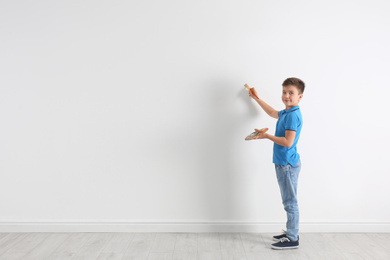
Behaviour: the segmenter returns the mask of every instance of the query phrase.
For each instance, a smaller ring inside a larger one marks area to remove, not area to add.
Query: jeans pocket
[[[300,160],[293,166],[291,167],[295,169],[297,168],[300,168],[301,166],[301,161]]]
[[[295,184],[299,183],[298,182],[299,175],[301,167],[301,165],[299,161],[296,165],[291,168],[289,172],[290,174],[291,181]]]

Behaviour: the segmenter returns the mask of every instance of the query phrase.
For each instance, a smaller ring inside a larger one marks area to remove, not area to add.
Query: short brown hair
[[[301,79],[293,77],[289,78],[287,78],[283,83],[282,85],[283,87],[292,85],[298,88],[300,94],[303,94],[305,88],[305,84]]]

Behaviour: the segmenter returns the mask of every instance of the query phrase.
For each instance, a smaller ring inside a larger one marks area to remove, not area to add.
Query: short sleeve
[[[280,119],[281,116],[285,111],[286,110],[282,110],[278,112],[278,116]]]
[[[296,131],[298,130],[299,122],[300,124],[298,116],[294,113],[289,113],[286,115],[285,122],[285,130],[289,130]]]

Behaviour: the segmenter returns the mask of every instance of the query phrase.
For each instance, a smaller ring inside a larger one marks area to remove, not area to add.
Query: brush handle
[[[259,98],[254,92],[252,88],[251,87],[250,91],[258,100]]]

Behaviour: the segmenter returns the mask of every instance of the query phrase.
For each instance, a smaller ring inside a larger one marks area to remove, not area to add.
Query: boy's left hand
[[[267,135],[267,133],[259,133],[259,135],[258,133],[254,139],[265,139]],[[255,129],[256,132],[262,132],[258,129]]]

